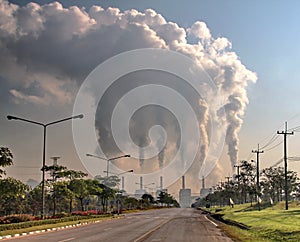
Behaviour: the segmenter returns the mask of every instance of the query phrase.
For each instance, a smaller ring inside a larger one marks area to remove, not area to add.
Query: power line
[[[278,137],[275,133],[272,138],[262,147],[261,148],[261,149],[265,149],[266,148],[276,141],[278,138]]]
[[[265,151],[269,151],[277,147],[284,142],[282,141],[280,141],[280,142],[273,146],[265,150]]]
[[[287,160],[290,161],[300,161],[300,157],[294,157],[296,156],[292,157],[288,157]],[[271,166],[271,168],[278,166],[281,162],[282,164],[283,159],[284,160],[282,157],[281,159],[276,162],[276,163]]]

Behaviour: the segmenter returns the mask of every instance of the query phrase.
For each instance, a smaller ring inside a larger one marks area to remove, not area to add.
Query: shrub
[[[3,217],[0,221],[0,224],[4,224],[17,223],[23,222],[30,221],[34,220],[34,216],[26,214],[21,214],[17,215],[11,215]]]
[[[97,215],[102,214],[100,211],[96,210],[91,210],[87,211],[73,211],[72,214],[73,215],[85,216],[92,215]]]
[[[63,218],[69,216],[69,214],[64,212],[60,212],[62,213],[56,214],[56,215],[51,217],[52,219]]]

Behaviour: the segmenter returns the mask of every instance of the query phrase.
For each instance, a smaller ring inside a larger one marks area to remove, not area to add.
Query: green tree
[[[4,167],[13,165],[13,155],[8,148],[4,147],[0,147],[0,167]],[[0,178],[1,178],[3,174],[4,175],[6,174],[5,170],[1,169],[0,170]]]
[[[45,168],[44,168],[46,172],[50,173],[51,177],[52,178],[47,181],[47,184],[51,191],[52,204],[53,216],[56,214],[57,206],[58,204],[60,208],[60,210],[68,204],[69,206],[69,212],[71,212],[73,207],[73,201],[75,196],[73,192],[69,189],[69,181],[87,176],[87,174],[81,171],[77,171],[68,169],[66,166],[57,165],[53,165],[51,166],[45,166]],[[57,200],[59,199],[59,203],[57,203],[58,201]]]
[[[242,188],[243,202],[247,203],[247,193],[248,193],[251,203],[253,199],[253,197],[254,193],[255,195],[256,187],[255,181],[256,173],[256,167],[251,163],[245,160],[242,160],[240,166],[240,180],[242,183]]]
[[[70,182],[68,181],[58,181],[53,184],[52,200],[53,199],[54,200],[53,207],[53,217],[55,214],[57,209],[59,212],[68,211],[70,214],[72,211],[73,205],[73,201],[75,197],[75,194],[70,190],[68,186]]]
[[[269,167],[271,168],[267,168],[263,169],[262,173],[263,177],[262,178],[262,182],[263,190],[266,196],[268,196],[272,198],[274,202],[282,200],[285,181],[284,168],[282,167]],[[297,192],[298,182],[299,180],[297,176],[297,173],[293,171],[288,171],[287,175],[288,185],[288,189],[289,195],[293,192]]]
[[[29,186],[23,183],[22,182],[11,177],[8,178],[0,180],[0,209],[4,215],[15,213],[22,213],[24,210],[25,203],[25,199],[26,193],[30,190]]]
[[[158,199],[158,203],[159,201],[162,205],[166,204],[169,207],[171,205],[178,207],[179,205],[179,204],[171,195],[166,192],[161,191],[159,194]]]
[[[45,168],[44,168],[46,172],[49,172],[52,177],[52,181],[56,181],[57,179],[70,180],[86,177],[88,174],[81,171],[71,170],[64,166],[58,165],[53,165],[51,166],[45,166]]]
[[[108,201],[110,198],[114,198],[116,192],[117,191],[103,184],[98,185],[100,186],[102,190],[100,194],[99,193],[99,198],[102,206],[102,210],[106,212],[108,211]]]
[[[142,204],[145,204],[143,205],[148,207],[154,203],[154,197],[150,194],[145,193],[145,194],[142,195],[142,199],[141,200]]]
[[[42,188],[40,183],[39,185],[34,188],[35,189],[30,190],[26,197],[27,205],[28,203],[29,211],[31,212],[33,216],[37,216],[40,213],[42,205],[42,198],[41,200],[42,192]]]
[[[96,180],[97,180],[101,183],[108,187],[113,188],[118,187],[120,183],[120,179],[117,175],[107,176],[102,177],[101,175],[98,175],[93,178]]]
[[[135,209],[139,206],[139,202],[136,198],[132,197],[126,197],[123,199],[124,207],[127,209]]]
[[[82,211],[84,211],[84,204],[83,200],[88,197],[89,193],[89,189],[86,180],[82,179],[73,179],[75,180],[71,180],[68,188],[73,192],[75,196],[80,202],[80,206]]]

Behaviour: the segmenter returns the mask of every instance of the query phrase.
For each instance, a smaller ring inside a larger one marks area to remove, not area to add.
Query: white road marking
[[[75,239],[74,236],[73,238],[69,238],[64,240],[57,241],[60,242],[64,242],[69,241]]]
[[[215,226],[217,227],[218,225],[207,217],[206,215],[205,218]]]
[[[107,231],[112,229],[110,226],[109,228],[105,228],[104,231]]]

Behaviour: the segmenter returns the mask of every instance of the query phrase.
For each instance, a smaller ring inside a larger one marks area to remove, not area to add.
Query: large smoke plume
[[[75,6],[66,8],[57,2],[44,5],[30,3],[22,7],[0,0],[0,73],[3,84],[7,85],[10,91],[10,97],[16,102],[24,102],[30,104],[43,105],[72,104],[78,88],[88,73],[99,64],[109,58],[119,53],[133,49],[150,47],[174,50],[190,57],[203,66],[207,71],[216,85],[219,94],[224,99],[225,119],[223,124],[227,127],[226,142],[231,163],[235,165],[238,155],[238,133],[241,127],[246,106],[248,102],[246,89],[249,83],[256,81],[256,75],[243,65],[236,53],[232,51],[230,41],[223,37],[214,38],[204,22],[196,22],[189,28],[180,27],[175,23],[169,22],[161,15],[150,9],[140,12],[136,10],[130,10],[122,12],[116,8],[103,9],[99,6],[94,6],[88,10],[82,9]],[[156,158],[156,164],[151,162],[147,163],[142,158],[140,165],[151,170],[161,168],[177,150],[180,137],[177,133],[178,127],[175,118],[164,110],[157,111],[157,107],[149,107],[149,110],[136,115],[135,124],[142,124],[135,129],[146,129],[143,134],[153,125],[161,124],[166,129],[168,145]],[[169,86],[182,92],[197,111],[202,138],[199,159],[204,159],[207,152],[209,140],[209,127],[207,106],[200,97],[192,95],[192,90],[182,91],[182,87],[186,88],[178,78],[165,76],[161,80]],[[117,82],[116,86],[118,91],[111,92],[102,102],[107,109],[112,108],[119,97],[131,88],[149,80],[149,73],[136,73]],[[99,131],[99,140],[107,154],[112,156],[117,149],[111,150],[110,134],[107,125],[110,121],[105,119],[110,116],[109,111],[102,107],[101,114],[105,111],[105,117],[98,112],[96,124]],[[146,145],[147,140],[137,140],[141,137],[132,137],[134,141],[142,146]],[[198,178],[199,167],[190,174]],[[151,73],[150,77],[162,75],[161,73]],[[152,117],[149,121],[149,112]]]

